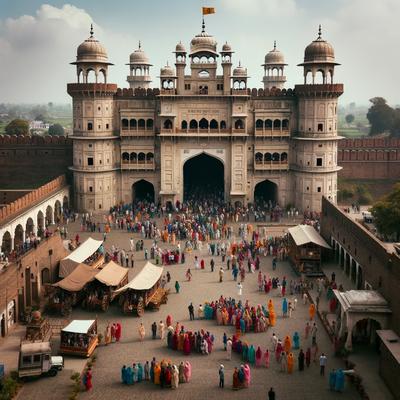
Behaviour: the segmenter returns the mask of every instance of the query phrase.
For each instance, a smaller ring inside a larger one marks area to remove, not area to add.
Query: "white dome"
[[[78,46],[77,51],[77,62],[91,62],[104,63],[108,63],[108,59],[107,52],[105,48],[98,40],[94,38],[93,33],[93,26],[91,26],[90,37]]]
[[[223,43],[222,50],[222,52],[232,52],[232,48],[231,45],[229,45],[226,41],[224,45]]]
[[[276,48],[276,41],[274,44],[274,49],[267,53],[265,57],[265,64],[285,64],[285,61],[283,53]]]
[[[204,21],[202,27],[202,32],[194,37],[191,42],[191,54],[193,54],[201,52],[209,52],[218,55],[217,51],[216,53],[217,47],[217,42],[215,38],[211,35],[205,32],[205,28]]]
[[[304,55],[304,64],[325,63],[335,63],[335,59],[334,50],[333,46],[325,40],[322,39],[321,26],[319,26],[318,38],[306,47]]]
[[[171,66],[167,65],[160,69],[160,76],[165,77],[173,77],[175,76],[175,72],[173,68]]]
[[[239,66],[234,69],[233,72],[233,76],[238,76],[247,77],[247,68],[243,67],[240,63]]]
[[[186,50],[184,46],[180,41],[176,46],[175,52],[178,53],[182,53],[186,52]]]
[[[149,59],[145,52],[141,49],[141,44],[139,41],[139,48],[132,53],[130,55],[130,64],[147,65],[151,65],[149,61]]]

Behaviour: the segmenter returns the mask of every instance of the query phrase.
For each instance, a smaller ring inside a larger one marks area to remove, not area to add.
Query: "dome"
[[[91,62],[104,63],[108,63],[108,59],[107,52],[103,45],[96,39],[94,37],[93,26],[91,26],[90,37],[78,46],[77,53],[77,62]]]
[[[175,72],[173,68],[167,64],[167,65],[160,69],[160,76],[165,77],[173,77],[175,76]]]
[[[232,48],[226,41],[224,45],[223,43],[222,50],[222,52],[232,52]]]
[[[216,54],[214,55],[218,55],[216,51],[217,43],[214,37],[205,32],[205,25],[203,20],[202,31],[202,32],[194,37],[191,42],[191,54],[194,54],[200,52],[210,52]]]
[[[304,63],[334,63],[335,59],[333,46],[325,40],[322,39],[321,34],[321,27],[320,25],[318,38],[306,47],[304,55]]]
[[[186,53],[186,50],[184,46],[180,41],[176,46],[175,52],[178,53]]]
[[[272,50],[266,54],[265,59],[265,64],[282,64],[286,65],[283,53],[276,48],[276,42],[274,42],[274,46],[273,50]]]
[[[233,72],[233,76],[239,77],[237,76],[247,77],[247,68],[243,67],[239,62],[239,66],[234,69]]]
[[[145,52],[141,49],[141,44],[139,41],[139,46],[137,50],[130,54],[130,64],[147,65],[151,65],[149,61],[149,59]]]

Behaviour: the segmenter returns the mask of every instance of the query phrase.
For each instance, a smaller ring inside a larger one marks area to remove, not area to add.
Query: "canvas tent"
[[[288,229],[290,235],[293,239],[297,246],[302,246],[306,244],[312,243],[325,248],[329,249],[331,248],[315,229],[312,225],[298,225]]]
[[[96,321],[97,320],[72,320],[66,327],[62,329],[62,332],[76,333],[81,334],[87,334],[87,333],[92,326]]]
[[[128,269],[120,266],[114,262],[110,261],[99,271],[95,277],[96,280],[108,286],[117,286],[127,277],[128,273]]]
[[[88,258],[94,254],[100,247],[104,241],[89,238],[66,257],[60,261],[59,277],[64,278],[70,274],[79,264],[84,262]]]
[[[58,287],[67,291],[72,292],[77,292],[83,289],[85,285],[93,280],[97,274],[98,274],[99,270],[85,264],[79,264],[70,274],[60,281],[54,284],[53,287]]]
[[[141,271],[127,284],[114,292],[114,294],[118,294],[124,292],[129,289],[139,291],[148,290],[152,288],[156,284],[160,278],[163,272],[164,268],[156,266],[149,262],[147,262]]]

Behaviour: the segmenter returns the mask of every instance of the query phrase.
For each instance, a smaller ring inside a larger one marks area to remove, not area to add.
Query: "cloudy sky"
[[[323,37],[335,46],[336,60],[343,65],[337,68],[336,81],[345,83],[345,93],[342,99],[343,104],[353,101],[365,105],[372,96],[383,96],[392,104],[400,104],[399,84],[400,64],[400,31],[398,27],[400,11],[400,0],[160,0],[91,0],[51,1],[45,2],[37,0],[0,0],[0,102],[69,102],[65,83],[75,81],[75,68],[68,64],[75,60],[77,46],[89,36],[90,22],[94,23],[96,36],[108,50],[109,59],[116,65],[111,67],[109,81],[117,83],[121,87],[127,87],[126,79],[129,54],[136,49],[139,39],[152,62],[153,87],[158,85],[159,68],[167,62],[174,63],[172,52],[177,42],[182,41],[188,49],[191,38],[201,30],[200,6],[211,6],[216,8],[216,15],[206,16],[206,30],[217,39],[219,47],[227,40],[235,50],[234,65],[240,61],[246,66],[251,77],[250,87],[260,87],[263,72],[261,66],[265,53],[272,49],[273,41],[277,40],[278,48],[284,52],[288,66],[286,72],[289,87],[302,82],[302,70],[296,65],[302,61],[305,46],[317,37],[318,24],[322,24]]]

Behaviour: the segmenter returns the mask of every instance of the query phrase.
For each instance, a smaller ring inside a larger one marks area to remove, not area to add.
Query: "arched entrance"
[[[61,219],[61,205],[60,201],[57,200],[55,203],[54,210],[54,221],[55,223],[59,223]]]
[[[22,249],[24,242],[25,238],[24,237],[24,232],[23,228],[21,224],[18,224],[16,228],[15,227],[14,242],[14,248],[18,249]]]
[[[7,255],[11,252],[12,248],[12,238],[10,232],[6,231],[3,235],[1,246],[1,251],[5,253]]]
[[[203,200],[213,200],[224,201],[224,166],[222,162],[216,158],[203,153],[186,161],[183,167],[183,181],[184,201],[194,199],[202,201]]]
[[[34,223],[32,218],[28,218],[26,224],[25,231],[25,235],[27,239],[33,232],[34,228]]]
[[[37,215],[37,235],[41,237],[43,237],[44,233],[44,216],[42,211],[39,211]]]
[[[46,209],[46,227],[53,224],[53,216],[54,216],[53,212],[53,208],[49,205]]]
[[[142,179],[132,185],[132,196],[133,202],[144,201],[150,202],[154,202],[155,195],[154,190],[154,185],[147,181]]]
[[[370,318],[366,318],[358,321],[355,325],[352,331],[352,342],[353,348],[358,345],[370,346],[377,348],[379,343],[379,339],[376,333],[377,330],[381,329],[381,325],[377,320]]]
[[[278,202],[278,188],[276,184],[269,180],[266,180],[259,183],[255,186],[254,193],[254,203],[261,206],[265,206],[266,205],[270,207],[274,207]]]

